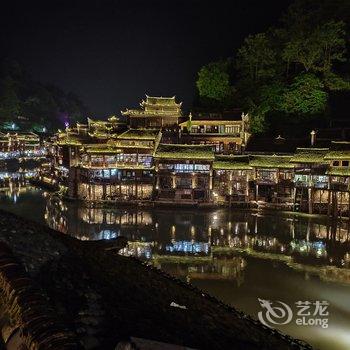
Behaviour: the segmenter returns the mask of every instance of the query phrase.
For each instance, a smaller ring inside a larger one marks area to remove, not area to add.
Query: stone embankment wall
[[[8,245],[0,241],[0,298],[2,302],[1,323],[1,332],[3,341],[7,349],[16,349],[20,346],[23,349],[81,349],[80,343],[73,332],[65,328],[56,318],[54,311],[50,306],[41,290],[35,285],[24,269],[23,265],[16,259]]]

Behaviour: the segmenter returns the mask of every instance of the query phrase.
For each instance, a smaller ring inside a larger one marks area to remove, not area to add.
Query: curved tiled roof
[[[204,145],[195,145],[173,144],[160,144],[155,154],[155,158],[179,159],[184,160],[205,160],[209,161],[214,160],[214,152],[212,146]]]
[[[16,344],[20,343],[24,349],[50,349],[54,350],[63,349],[82,349],[74,334],[66,329],[59,323],[42,292],[34,284],[25,271],[21,263],[19,263],[8,246],[4,242],[0,242],[0,293],[3,304],[9,323],[6,327],[6,334],[4,338],[7,348],[11,348],[11,344]]]

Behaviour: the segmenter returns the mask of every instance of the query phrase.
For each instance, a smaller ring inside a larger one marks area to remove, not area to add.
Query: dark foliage
[[[0,70],[0,122],[3,127],[9,126],[14,128],[18,128],[37,131],[39,132],[63,127],[65,122],[73,123],[82,120],[86,115],[87,109],[78,97],[72,93],[66,93],[56,86],[48,85],[34,81],[24,69],[16,62],[2,60]]]
[[[250,35],[244,39],[242,46],[235,54],[233,68],[231,64],[232,72],[217,72],[212,70],[211,75],[206,77],[206,84],[202,84],[203,76],[202,72],[216,63],[211,63],[201,69],[197,84],[201,98],[215,91],[221,90],[224,85],[226,93],[225,99],[220,100],[221,104],[240,106],[252,116],[251,132],[258,133],[289,123],[294,125],[323,123],[338,112],[334,110],[333,100],[345,95],[350,90],[349,61],[348,49],[350,28],[349,24],[350,14],[350,3],[346,0],[295,0],[282,17],[279,26],[269,28],[266,32]],[[232,79],[227,82],[229,75]]]

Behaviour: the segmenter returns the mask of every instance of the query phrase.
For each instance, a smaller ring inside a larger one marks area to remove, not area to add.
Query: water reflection
[[[350,302],[347,297],[350,290],[350,268],[349,225],[348,221],[333,222],[324,217],[308,217],[274,213],[267,214],[237,211],[224,209],[216,210],[174,210],[122,208],[100,209],[83,207],[81,203],[64,201],[43,191],[25,186],[13,187],[1,192],[0,207],[25,217],[47,223],[51,227],[82,240],[113,239],[121,235],[128,239],[128,246],[120,253],[135,256],[148,261],[167,272],[192,283],[228,303],[256,317],[260,309],[258,298],[273,300],[281,300],[292,305],[299,300],[328,300],[330,304],[330,328],[321,332],[316,328],[302,328],[291,325],[281,326],[282,331],[310,342],[316,347],[325,350],[350,349],[350,340],[344,336],[343,330],[350,328]]]
[[[231,212],[227,210],[197,211],[182,210],[174,212],[163,210],[108,209],[80,207],[73,203],[64,203],[56,197],[51,197],[47,203],[45,218],[50,227],[71,234],[80,239],[85,240],[111,239],[123,235],[129,240],[130,251],[124,249],[124,254],[134,255],[148,259],[154,255],[185,256],[214,256],[225,253],[246,252],[280,256],[291,257],[294,262],[313,265],[331,265],[339,267],[350,267],[349,223],[345,221],[336,225],[327,219],[299,217],[284,215],[267,215],[245,212]],[[146,250],[145,243],[149,243]],[[136,248],[139,243],[140,249]]]

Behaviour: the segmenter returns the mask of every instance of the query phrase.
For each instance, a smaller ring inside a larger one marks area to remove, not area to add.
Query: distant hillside
[[[44,132],[64,127],[65,123],[73,123],[83,119],[87,113],[87,109],[79,98],[74,94],[70,92],[65,92],[56,86],[43,84],[35,81],[17,62],[2,60],[0,63],[0,118],[1,128],[13,130],[32,130],[40,132]]]

